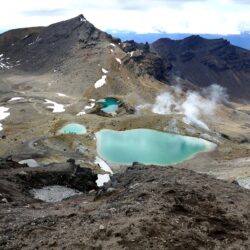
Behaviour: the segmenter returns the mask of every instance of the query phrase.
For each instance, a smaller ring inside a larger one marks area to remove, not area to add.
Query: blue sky
[[[9,29],[22,27],[47,25],[76,16],[81,13],[91,22],[97,27],[103,30],[118,30],[131,31],[139,33],[153,33],[158,32],[181,33],[202,33],[225,34],[236,34],[242,31],[250,31],[250,0],[52,0],[45,0],[39,1],[29,0],[23,1],[13,0],[9,0],[1,5],[0,14],[0,30],[4,31]]]

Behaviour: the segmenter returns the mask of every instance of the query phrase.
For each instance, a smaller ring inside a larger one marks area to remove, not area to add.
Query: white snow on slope
[[[247,178],[238,179],[236,180],[241,187],[248,189],[250,189],[250,177],[245,177]]]
[[[11,69],[13,66],[8,62],[6,61],[10,59],[8,58],[4,58],[4,56],[3,58],[4,54],[0,54],[0,68],[5,69]]]
[[[106,172],[113,174],[113,172],[107,163],[100,158],[96,156],[96,158],[94,162],[96,164],[100,166],[100,168]]]
[[[5,107],[0,107],[0,120],[3,120],[7,118],[10,114],[10,112],[6,112],[10,109]],[[0,122],[0,131],[3,130],[2,124]]]
[[[102,187],[104,184],[105,183],[109,182],[110,178],[110,175],[108,174],[99,174],[98,173],[96,182],[98,187]]]
[[[6,112],[10,109],[5,107],[0,107],[0,120],[3,120],[11,114],[8,112]]]
[[[13,66],[9,66],[1,62],[0,63],[0,67],[3,69],[11,69],[12,67]]]
[[[129,52],[130,57],[132,57],[133,56],[135,51],[131,51],[133,52]]]
[[[102,72],[105,74],[109,73],[108,72],[108,70],[107,70],[103,68],[102,67]]]
[[[10,69],[13,67],[7,62],[5,63],[3,62],[4,58],[0,59],[0,68],[5,69]]]
[[[85,18],[81,17],[80,16],[80,21],[83,22],[87,22],[87,20]]]
[[[53,105],[46,107],[49,109],[53,109],[53,111],[51,112],[56,113],[60,113],[65,111],[64,106],[63,104],[59,104],[50,100],[46,99],[45,98],[46,104],[51,104]]]
[[[95,105],[95,103],[90,103],[90,105],[85,106],[84,110],[85,108],[85,110],[92,109]]]
[[[117,46],[113,43],[111,43],[109,44],[113,47],[115,47]]]
[[[78,115],[75,116],[82,116],[86,114],[86,112],[84,111],[82,111],[76,114]]]
[[[62,97],[66,97],[68,96],[62,93],[56,93],[58,96]]]
[[[109,181],[110,179],[110,175],[114,174],[113,173],[113,172],[106,162],[104,161],[100,158],[96,156],[96,158],[94,162],[96,164],[100,166],[100,168],[106,172],[111,173],[109,174],[98,174],[98,178],[96,182],[99,188],[100,187],[104,185],[104,183],[105,183]]]
[[[22,97],[14,97],[12,98],[8,101],[9,102],[25,99]]]
[[[36,160],[32,159],[25,159],[27,160],[22,160],[17,163],[22,164],[26,164],[30,167],[39,167],[39,165]]]
[[[92,109],[95,105],[95,99],[90,99],[89,98],[90,104],[85,106],[83,111],[80,111],[77,115],[77,116],[81,116],[86,114],[86,111],[84,110]]]
[[[103,75],[101,79],[98,80],[95,84],[95,88],[99,88],[103,86],[105,83],[106,85],[106,80],[107,76],[105,75]]]
[[[121,64],[122,64],[121,59],[117,58],[115,58],[118,63]]]

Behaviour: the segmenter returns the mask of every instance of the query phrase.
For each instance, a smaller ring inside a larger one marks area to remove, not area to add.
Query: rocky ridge
[[[194,85],[202,88],[215,83],[225,87],[232,98],[250,100],[250,94],[249,89],[250,83],[250,76],[249,72],[250,66],[250,51],[231,45],[227,40],[221,39],[205,39],[199,36],[191,36],[182,40],[173,40],[165,38],[158,40],[151,45],[151,49],[159,54],[166,64],[171,64],[171,69],[169,73],[173,78],[177,76]]]

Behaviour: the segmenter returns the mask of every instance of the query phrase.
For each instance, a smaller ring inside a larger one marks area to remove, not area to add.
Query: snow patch
[[[121,59],[117,58],[115,58],[118,63],[121,64],[122,64],[122,63]]]
[[[101,79],[98,80],[95,84],[95,88],[99,88],[103,86],[105,83],[106,85],[106,80],[107,76],[105,75],[103,75]]]
[[[81,116],[86,114],[86,111],[84,110],[88,110],[91,109],[95,107],[95,99],[89,99],[90,102],[89,105],[87,105],[85,106],[83,111],[80,111],[77,115],[77,116]]]
[[[86,105],[84,109],[86,110],[91,109],[95,106],[95,103],[90,103],[90,105]]]
[[[110,180],[110,175],[108,174],[99,174],[98,173],[96,182],[98,187],[102,187],[104,184],[105,183],[109,182]]]
[[[111,174],[113,174],[113,172],[107,163],[100,158],[96,156],[96,158],[94,162],[96,164],[100,166],[100,168],[106,172],[107,172]]]
[[[250,189],[250,177],[245,177],[247,178],[238,179],[236,180],[241,187],[248,189]]]
[[[56,202],[61,201],[67,198],[78,195],[82,194],[83,193],[79,191],[71,188],[69,188],[62,186],[56,185],[52,185],[54,186],[47,186],[40,189],[31,189],[30,192],[34,197],[36,199],[38,199],[47,202]]]
[[[115,47],[117,46],[113,43],[110,43],[110,46]]]
[[[0,68],[5,69],[10,69],[14,67],[7,61],[11,58],[4,58],[4,54],[0,54]]]
[[[133,52],[129,52],[130,57],[133,57],[135,51],[131,51]]]
[[[22,164],[26,164],[30,167],[39,167],[39,165],[36,160],[32,159],[25,159],[27,160],[22,160],[17,163]]]
[[[81,17],[80,18],[80,22],[87,22],[87,20],[85,18]]]
[[[6,111],[10,110],[6,108],[5,110],[6,110],[5,112],[3,108],[5,107],[0,107],[0,120],[3,120],[9,116],[10,114],[11,113],[7,112]],[[0,131],[4,130],[3,129],[3,125],[4,124],[0,123]]]
[[[110,173],[108,174],[98,174],[97,177],[98,177],[96,181],[98,187],[100,187],[104,185],[104,183],[107,183],[110,179],[110,175],[114,174],[113,173],[113,172],[107,163],[100,158],[96,156],[96,158],[94,162],[96,164],[100,166],[100,168],[106,172]]]
[[[58,96],[62,97],[66,97],[68,96],[62,93],[56,93]]]
[[[12,98],[8,101],[9,102],[25,99],[22,97],[14,97]]]
[[[0,120],[3,120],[7,118],[10,114],[11,113],[6,111],[9,111],[9,108],[4,107],[0,107]]]
[[[105,74],[109,73],[108,72],[108,70],[107,70],[103,68],[102,67],[102,72]]]
[[[76,114],[78,115],[75,116],[82,116],[86,114],[86,112],[84,111],[82,111]]]
[[[51,112],[56,113],[60,113],[65,111],[64,106],[63,104],[59,104],[50,100],[46,99],[45,98],[46,104],[52,104],[52,106],[48,106],[47,108],[49,109],[53,109],[53,111]]]

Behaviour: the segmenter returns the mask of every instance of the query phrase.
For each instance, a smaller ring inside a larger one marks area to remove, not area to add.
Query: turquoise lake
[[[101,158],[110,163],[117,164],[131,165],[134,161],[148,165],[152,164],[157,165],[167,165],[179,163],[190,158],[195,155],[201,152],[205,152],[213,150],[216,146],[215,144],[203,139],[196,138],[167,133],[148,129],[136,129],[124,131],[116,131],[104,129],[96,133],[97,143],[97,152]]]
[[[103,105],[103,109],[102,107],[101,110],[107,113],[112,113],[116,112],[116,111],[121,103],[118,99],[112,97],[108,97],[104,99],[102,99],[97,101],[97,103],[99,103]]]
[[[84,126],[80,124],[75,123],[71,123],[69,124],[68,124],[64,126],[58,131],[60,135],[61,134],[78,134],[83,135],[81,134],[86,134],[87,131],[85,126]]]

